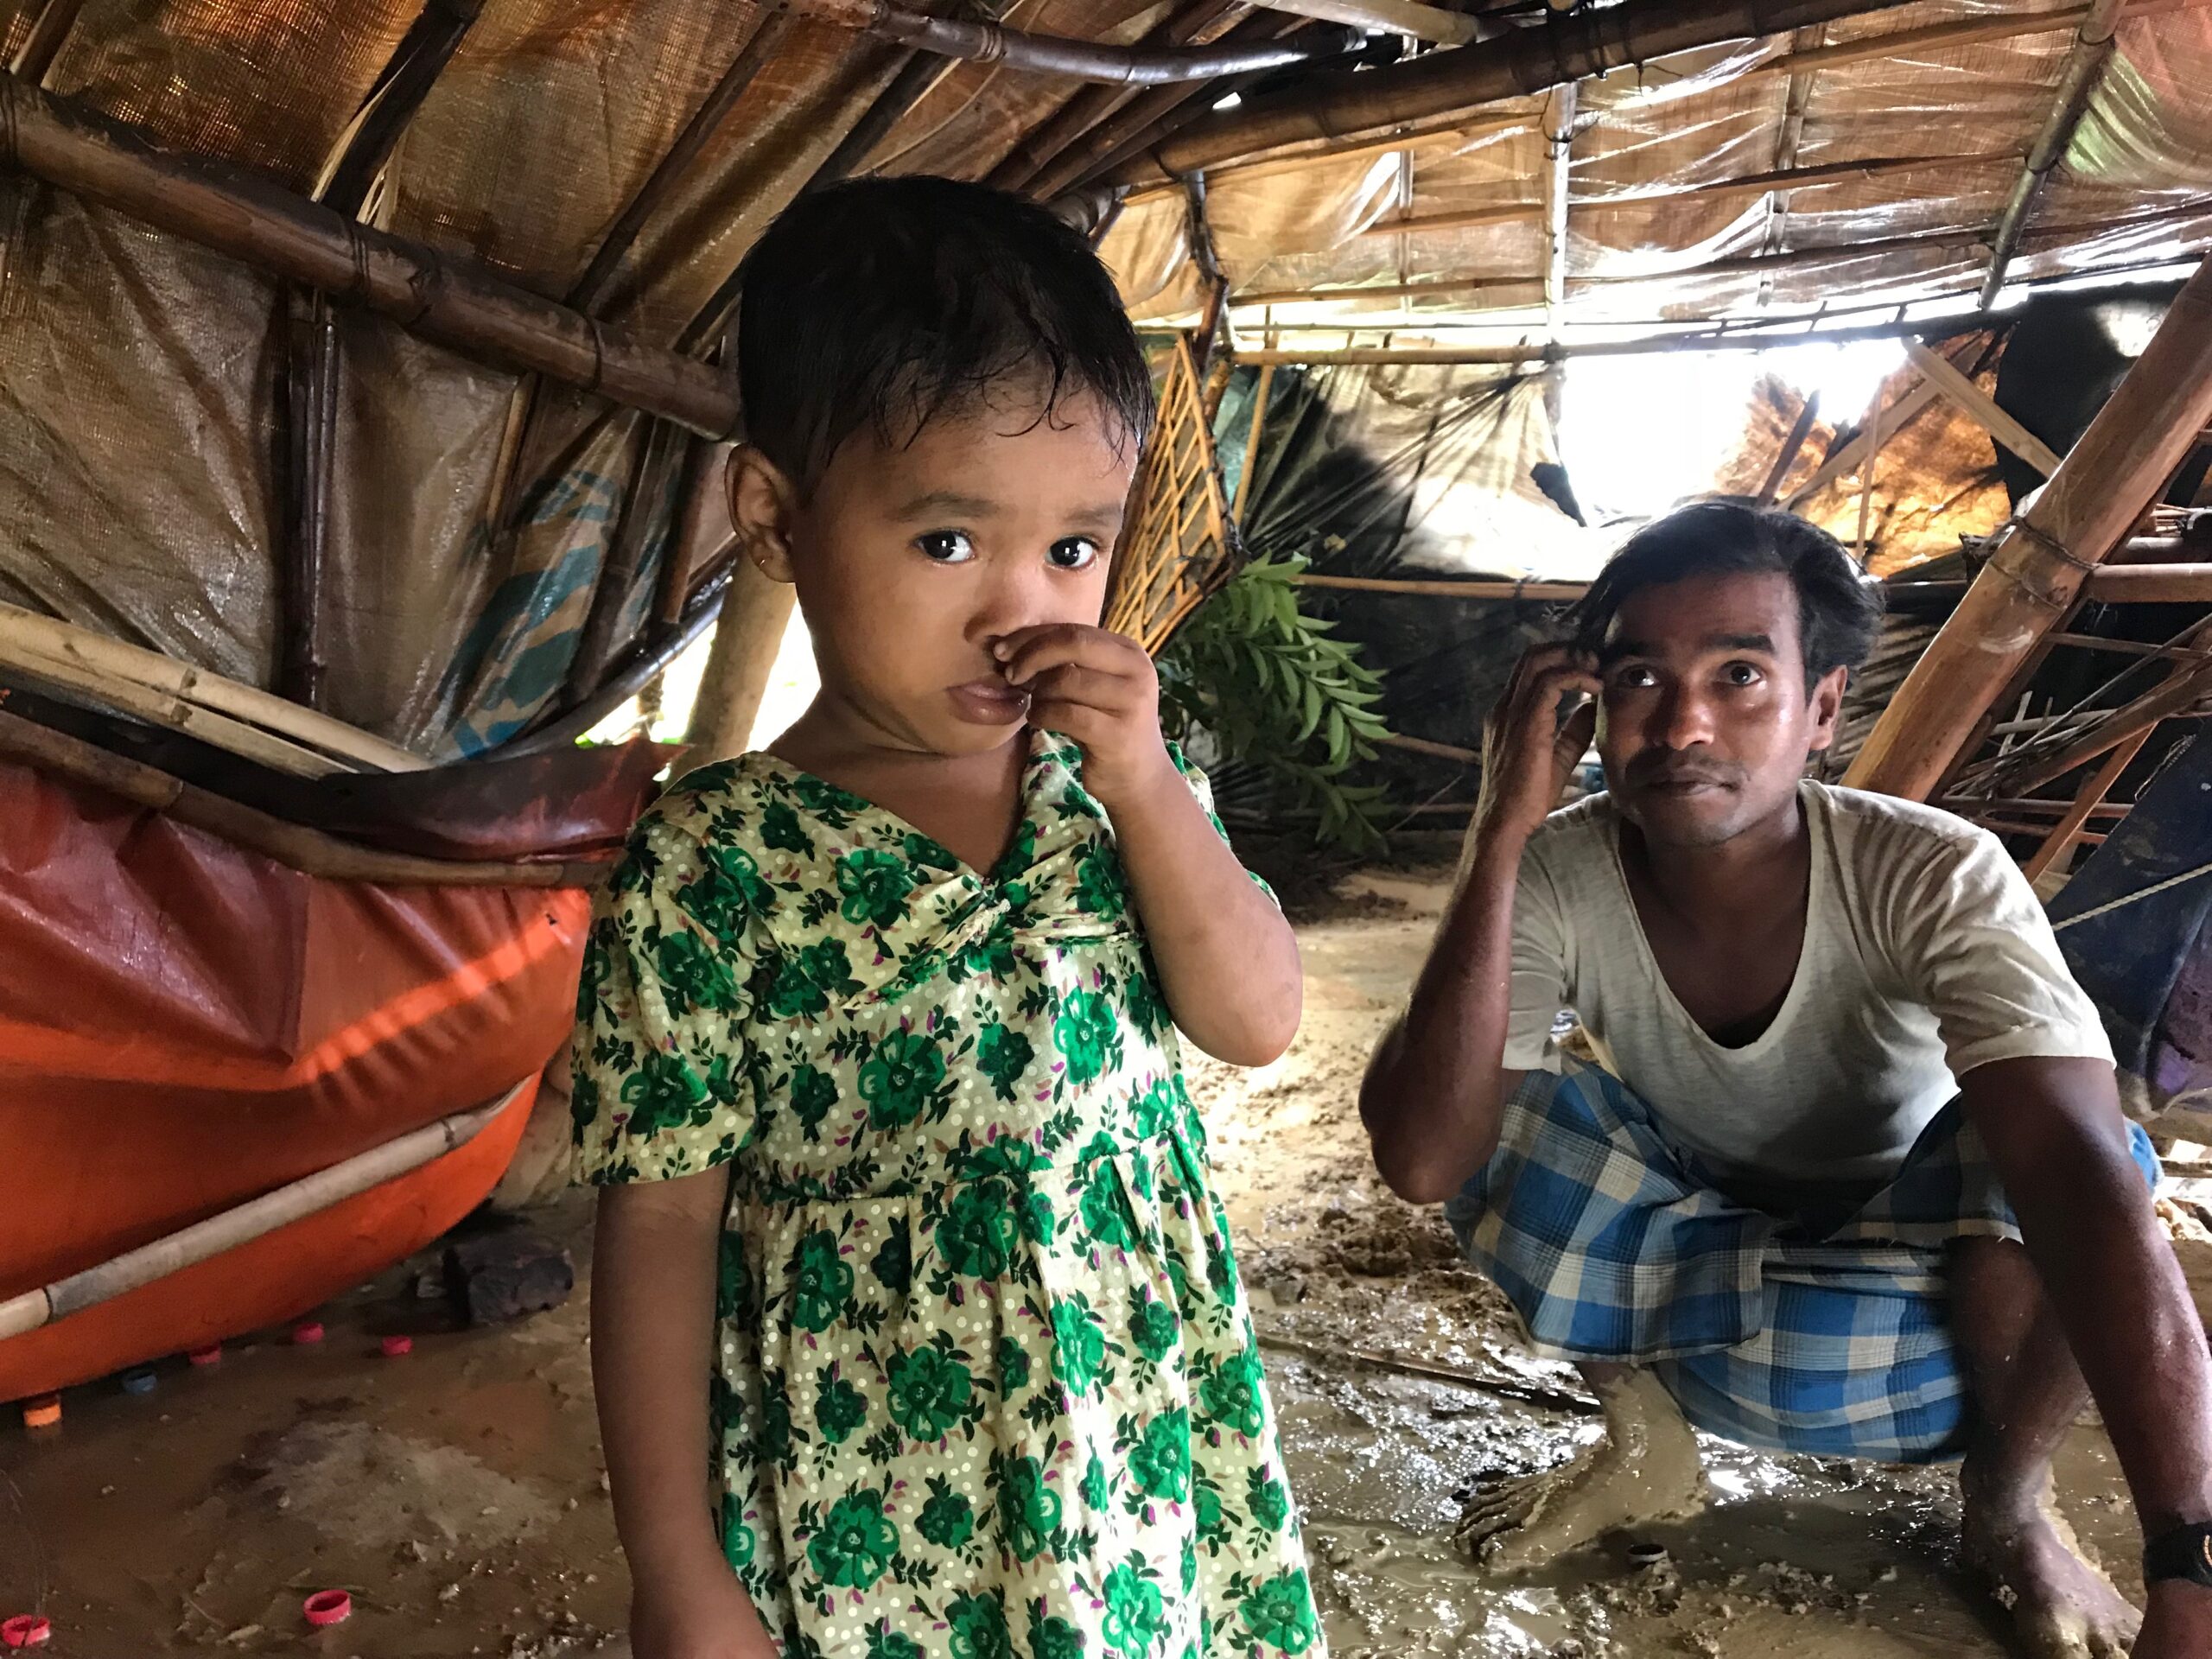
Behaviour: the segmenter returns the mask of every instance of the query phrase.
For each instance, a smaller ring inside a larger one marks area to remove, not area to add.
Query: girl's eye
[[[1087,569],[1098,556],[1098,545],[1084,537],[1071,537],[1054,543],[1047,555],[1048,562],[1058,569],[1073,571]]]
[[[926,532],[918,538],[916,544],[924,554],[933,562],[947,564],[964,563],[973,559],[975,551],[972,543],[964,533],[952,531]]]

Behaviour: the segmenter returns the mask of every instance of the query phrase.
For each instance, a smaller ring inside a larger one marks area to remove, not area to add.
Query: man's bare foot
[[[2022,1649],[2034,1659],[2124,1659],[2133,1641],[2142,1618],[2099,1569],[2083,1558],[2073,1532],[2056,1509],[2048,1476],[2040,1492],[2022,1492],[1983,1476],[1970,1460],[1961,1471],[1963,1541],[1968,1562],[1990,1579],[2013,1616]]]
[[[1502,1573],[1526,1572],[1614,1530],[1694,1515],[1704,1507],[1707,1494],[1694,1433],[1671,1396],[1648,1371],[1625,1371],[1593,1382],[1605,1411],[1608,1433],[1602,1441],[1556,1469],[1486,1486],[1475,1492],[1464,1509],[1456,1536],[1478,1559]]]

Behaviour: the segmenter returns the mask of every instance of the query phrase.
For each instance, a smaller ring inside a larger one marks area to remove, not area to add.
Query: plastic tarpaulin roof
[[[1565,322],[1780,312],[1975,286],[1993,223],[2053,101],[2075,24],[1783,73],[1786,53],[2028,10],[1982,0],[1928,0],[1785,38],[1713,47],[1582,84],[1573,141]],[[284,628],[283,446],[291,293],[232,263],[16,176],[0,181],[0,594],[261,685],[272,682]],[[440,760],[494,748],[560,696],[612,550],[632,550],[617,634],[632,636],[652,610],[682,508],[665,470],[643,465],[652,423],[590,397],[479,365],[366,315],[340,313],[337,431],[323,614],[329,711]],[[486,0],[385,163],[365,209],[377,225],[561,297],[762,21],[752,0]],[[1532,329],[1540,321],[1543,149],[1535,99],[1467,109],[1455,128],[1384,152],[1217,167],[1207,180],[1209,228],[1224,270],[1243,292],[1448,283],[1450,298],[1363,298],[1274,310],[1273,320],[1477,317]],[[162,144],[311,189],[420,16],[418,0],[85,0],[43,84]],[[637,236],[596,315],[645,340],[715,348],[705,308],[767,219],[810,180],[905,60],[885,43],[802,17]],[[2212,240],[2212,7],[2136,0],[2071,148],[2039,205],[2014,269],[2026,277],[2172,255]],[[1076,95],[1075,83],[998,64],[950,64],[874,149],[870,166],[982,178]],[[1186,315],[1199,297],[1180,191],[1133,198],[1103,245],[1141,318]],[[1129,0],[1015,0],[1003,20],[1031,30],[1126,43],[1192,8]],[[1681,194],[1785,168],[1919,159],[1929,164],[1768,193]],[[1390,232],[1394,218],[1490,209],[1512,215],[1475,229]],[[45,6],[0,0],[0,38],[18,50]],[[1227,6],[1200,31],[1211,39],[1247,15]]]

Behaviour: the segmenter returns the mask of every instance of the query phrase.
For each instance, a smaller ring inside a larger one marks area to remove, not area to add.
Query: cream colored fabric
[[[1994,836],[1949,815],[1916,804],[1807,782],[1800,797],[1814,841],[1808,925],[1796,976],[1780,1014],[1758,1041],[1734,1050],[1718,1046],[1696,1026],[1665,984],[1644,937],[1618,861],[1618,817],[1603,794],[1554,815],[1533,839],[1522,860],[1515,914],[1512,1014],[1504,1064],[1517,1071],[1546,1065],[1555,1014],[1570,1007],[1587,1029],[1604,1064],[1652,1106],[1672,1137],[1726,1178],[1761,1187],[1878,1182],[1891,1178],[1927,1122],[1956,1094],[1958,1077],[1995,1060],[2031,1056],[2112,1058],[2094,1007],[2071,978],[2037,898]]]

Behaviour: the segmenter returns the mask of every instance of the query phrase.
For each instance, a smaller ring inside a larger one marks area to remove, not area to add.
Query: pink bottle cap
[[[27,1648],[44,1643],[50,1639],[52,1633],[51,1623],[46,1617],[22,1614],[0,1622],[0,1642],[11,1648]]]
[[[296,1324],[291,1333],[291,1340],[297,1345],[309,1345],[321,1343],[324,1339],[325,1331],[321,1323],[312,1320],[303,1320]]]
[[[310,1627],[323,1628],[340,1624],[349,1618],[353,1610],[350,1594],[343,1590],[325,1590],[308,1598],[303,1605],[303,1615]]]
[[[208,1367],[219,1364],[222,1358],[222,1348],[219,1342],[188,1351],[187,1357],[191,1364],[200,1367]]]
[[[380,1342],[381,1353],[387,1357],[401,1357],[412,1352],[412,1337],[399,1335],[385,1337]]]

